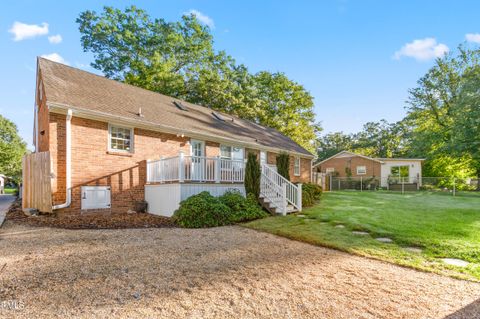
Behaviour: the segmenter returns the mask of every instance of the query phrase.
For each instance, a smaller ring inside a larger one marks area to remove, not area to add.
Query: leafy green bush
[[[180,226],[188,228],[195,228],[212,227],[226,225],[266,217],[268,214],[262,210],[255,199],[254,195],[250,194],[247,198],[243,197],[238,191],[232,191],[226,192],[223,196],[216,198],[206,191],[190,197],[180,203],[180,207],[175,212],[173,216],[174,222]]]
[[[230,208],[224,204],[217,198],[213,196],[208,192],[205,191],[190,197],[180,203],[180,207],[175,212],[173,216],[174,222],[183,227],[190,228],[212,227],[230,224],[230,216],[232,212]]]
[[[269,216],[265,211],[264,212],[258,204],[254,194],[248,194],[246,198],[241,194],[237,191],[230,191],[219,197],[221,202],[230,208],[232,212],[230,220],[232,223],[239,222],[248,221]]]
[[[320,200],[322,193],[322,187],[316,184],[310,183],[304,183],[306,184],[302,184],[302,207],[306,207],[311,206],[317,201]]]

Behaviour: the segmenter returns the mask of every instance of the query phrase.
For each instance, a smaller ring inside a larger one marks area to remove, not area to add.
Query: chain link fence
[[[332,191],[352,190],[355,191],[386,191],[406,193],[409,192],[419,192],[419,191],[449,194],[453,196],[480,196],[479,185],[479,178],[473,178],[439,177],[424,177],[420,178],[398,177],[393,178],[391,177],[386,178],[370,177],[340,177],[328,176],[325,186]]]

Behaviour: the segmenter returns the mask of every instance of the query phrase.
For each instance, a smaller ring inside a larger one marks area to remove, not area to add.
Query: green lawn
[[[307,217],[303,218],[293,215],[278,217],[271,217],[244,224],[247,227],[314,244],[329,247],[364,256],[372,257],[402,265],[473,280],[480,281],[480,197],[456,197],[424,192],[417,192],[403,195],[398,193],[380,192],[334,192],[325,194],[319,204],[302,212]],[[458,258],[469,262],[468,267],[447,266],[439,258]],[[393,243],[382,243],[376,240],[377,237],[387,237],[393,239]],[[405,247],[415,247],[423,249],[420,253],[408,251]],[[354,235],[351,230],[366,231],[369,235]],[[334,227],[341,223],[345,228]]]
[[[16,188],[5,188],[4,190],[5,194],[14,194],[16,192]]]

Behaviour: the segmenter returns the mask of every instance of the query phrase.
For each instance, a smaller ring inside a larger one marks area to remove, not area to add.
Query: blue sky
[[[0,113],[16,123],[23,138],[31,145],[35,76],[35,56],[42,55],[64,60],[70,65],[92,71],[88,64],[93,61],[92,55],[83,51],[80,45],[80,35],[75,20],[83,10],[100,10],[105,4],[123,8],[133,3],[146,10],[154,17],[161,17],[170,21],[178,20],[183,13],[196,10],[198,17],[212,27],[216,49],[225,50],[239,62],[247,65],[252,72],[264,70],[285,72],[289,77],[304,85],[315,98],[315,112],[325,131],[357,132],[365,122],[386,119],[390,121],[400,120],[405,113],[404,108],[409,89],[415,86],[417,81],[432,65],[435,57],[453,50],[464,41],[480,43],[480,26],[478,22],[480,1],[359,1],[347,0],[313,1],[145,1],[19,1],[3,3],[0,13],[0,45],[2,49],[0,88]]]

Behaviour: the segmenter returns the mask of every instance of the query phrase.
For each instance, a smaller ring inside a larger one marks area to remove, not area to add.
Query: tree
[[[317,138],[317,135],[321,130],[320,126],[315,123],[315,115],[313,111],[313,97],[305,90],[303,86],[289,79],[282,73],[272,73],[263,71],[258,73],[254,76],[255,86],[258,93],[257,97],[259,105],[258,110],[258,122],[278,130],[288,136],[308,150],[313,152],[316,148],[314,142]]]
[[[404,155],[407,148],[405,137],[407,133],[406,128],[403,122],[393,123],[389,123],[383,119],[378,122],[369,122],[365,124],[360,132],[347,135],[342,132],[330,133],[320,138],[318,142],[319,146],[317,153],[320,160],[328,158],[342,151],[347,151],[356,152],[365,156],[378,157],[392,157]]]
[[[480,65],[477,65],[463,75],[462,83],[459,89],[457,98],[454,102],[452,108],[452,116],[454,120],[452,122],[451,149],[459,156],[466,156],[471,158],[471,164],[475,171],[477,177],[480,178]],[[480,191],[480,182],[478,188]]]
[[[279,174],[289,181],[290,181],[290,177],[289,173],[290,169],[290,157],[287,153],[281,152],[276,158],[276,162],[277,170],[278,174]]]
[[[418,82],[418,87],[410,91],[408,113],[403,121],[410,131],[408,137],[409,155],[427,157],[427,160],[444,167],[431,167],[431,172],[448,171],[449,161],[439,159],[454,158],[457,166],[464,167],[471,164],[475,169],[480,177],[480,169],[477,164],[479,159],[474,147],[478,147],[478,139],[475,139],[476,122],[478,118],[474,101],[475,93],[479,86],[476,74],[479,66],[480,50],[476,49],[470,49],[460,46],[456,54],[452,53],[441,59],[437,59],[435,64]]]
[[[315,143],[320,127],[314,120],[313,99],[303,86],[289,79],[282,73],[259,72],[253,76],[244,65],[237,65],[234,59],[223,51],[216,52],[213,47],[213,38],[208,27],[200,24],[194,15],[184,15],[179,22],[167,22],[162,19],[153,19],[143,10],[131,6],[123,11],[110,7],[105,7],[102,13],[98,14],[94,11],[86,11],[81,13],[77,21],[81,35],[81,41],[84,51],[92,52],[95,59],[91,66],[101,71],[108,77],[153,91],[226,112],[257,123],[277,129],[310,151],[315,151]]]
[[[17,182],[21,180],[22,162],[22,157],[27,151],[26,144],[18,134],[17,128],[15,124],[1,115],[0,116],[0,173],[12,178]]]
[[[336,132],[334,133],[330,133],[323,136],[319,138],[318,143],[319,146],[317,152],[318,158],[320,161],[328,158],[344,150],[348,151],[352,151],[354,142],[352,135],[348,135],[341,132]]]
[[[363,126],[363,130],[356,134],[354,137],[355,142],[352,148],[364,155],[367,156],[384,158],[397,156],[401,154],[403,141],[404,131],[403,126],[399,123],[389,123],[383,119],[378,122],[368,122]]]
[[[257,154],[250,152],[248,154],[246,167],[245,168],[245,176],[244,180],[245,188],[247,194],[253,194],[257,200],[260,194],[260,186],[261,170],[260,165],[257,159]]]

